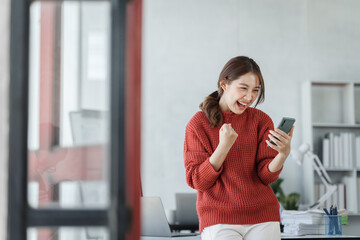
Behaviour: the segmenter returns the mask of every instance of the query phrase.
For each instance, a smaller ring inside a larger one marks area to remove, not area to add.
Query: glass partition
[[[30,9],[29,98],[28,147],[28,201],[31,207],[36,208],[106,208],[109,204],[108,151],[109,143],[110,49],[110,2],[104,1],[43,1],[32,3]]]

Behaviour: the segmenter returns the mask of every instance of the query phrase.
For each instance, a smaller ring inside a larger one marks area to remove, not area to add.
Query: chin
[[[236,114],[241,114],[248,108],[246,108],[242,110],[238,109],[232,110],[231,111]]]

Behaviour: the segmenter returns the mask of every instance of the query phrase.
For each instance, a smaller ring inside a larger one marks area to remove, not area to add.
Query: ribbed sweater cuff
[[[199,168],[199,172],[200,176],[202,176],[208,182],[215,182],[217,178],[218,178],[221,173],[223,169],[223,167],[220,168],[219,171],[215,171],[208,158],[207,160],[202,163]]]
[[[283,166],[282,165],[281,169],[276,172],[270,172],[269,168],[268,167],[271,161],[265,166],[266,170],[264,169],[263,173],[262,174],[261,178],[265,183],[269,184],[276,181],[278,179],[279,175],[281,172],[283,168]]]

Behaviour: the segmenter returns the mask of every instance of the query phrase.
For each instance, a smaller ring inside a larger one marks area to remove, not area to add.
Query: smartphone
[[[284,116],[277,127],[279,129],[283,131],[288,134],[290,131],[292,127],[296,120],[293,118],[285,117]],[[272,141],[270,139],[270,143],[271,143],[275,145],[277,145]],[[279,138],[274,137],[277,139]],[[270,146],[268,145],[267,145],[268,147]]]

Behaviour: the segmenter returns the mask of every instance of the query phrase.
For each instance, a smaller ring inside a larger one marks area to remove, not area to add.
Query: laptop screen
[[[175,197],[176,201],[176,220],[178,224],[191,225],[198,225],[199,223],[196,207],[197,194],[195,193],[176,193]]]
[[[171,237],[171,231],[165,213],[165,211],[160,198],[158,197],[141,197],[142,221],[142,235],[145,236]]]

